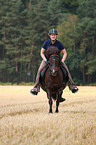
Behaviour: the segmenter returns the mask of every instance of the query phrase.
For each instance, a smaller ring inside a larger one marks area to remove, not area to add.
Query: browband
[[[53,54],[49,56],[52,57],[50,56],[55,56],[59,57],[60,56],[56,54]]]

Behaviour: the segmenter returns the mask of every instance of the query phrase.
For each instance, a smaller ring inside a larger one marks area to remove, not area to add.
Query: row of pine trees
[[[25,82],[34,82],[35,80],[36,74],[41,61],[40,52],[42,45],[45,40],[49,39],[48,34],[49,29],[53,28],[57,29],[59,34],[57,38],[59,40],[63,43],[67,51],[67,58],[65,62],[67,65],[71,73],[73,79],[77,85],[92,83],[90,84],[96,83],[96,0],[9,0],[11,1],[5,0],[0,0],[0,82],[7,82],[18,83],[22,81]]]

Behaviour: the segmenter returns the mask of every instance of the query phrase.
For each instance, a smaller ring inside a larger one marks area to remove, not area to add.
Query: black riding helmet
[[[54,34],[58,35],[58,31],[56,29],[53,29],[49,30],[49,36],[50,34]]]

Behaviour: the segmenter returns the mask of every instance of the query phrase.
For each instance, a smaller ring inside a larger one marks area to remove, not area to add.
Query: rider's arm
[[[43,48],[41,48],[41,56],[44,61],[48,61],[47,60],[44,54],[45,53],[45,49]]]
[[[66,58],[67,54],[66,49],[63,49],[62,52],[63,52],[63,56],[61,62],[64,62]]]

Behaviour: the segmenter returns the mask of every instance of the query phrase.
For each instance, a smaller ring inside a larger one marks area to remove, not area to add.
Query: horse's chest
[[[55,90],[57,89],[57,90],[62,86],[62,82],[61,84],[60,81],[57,79],[56,78],[48,80],[47,84],[48,88]]]

